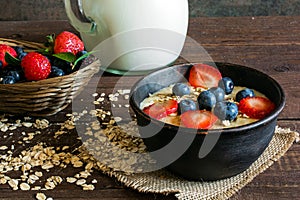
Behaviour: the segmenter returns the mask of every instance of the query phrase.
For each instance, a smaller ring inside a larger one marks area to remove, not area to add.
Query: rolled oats
[[[83,166],[83,162],[81,161],[77,161],[73,163],[73,167],[78,168]]]
[[[8,127],[5,123],[1,128],[0,130],[3,132],[6,132],[8,129]]]
[[[81,146],[77,149],[73,149],[69,146],[54,147],[50,147],[43,143],[39,143],[24,150],[17,157],[13,157],[13,152],[8,150],[6,146],[0,147],[6,154],[0,156],[0,170],[3,174],[0,174],[0,184],[9,184],[12,189],[30,190],[48,190],[53,189],[65,179],[60,176],[56,175],[49,177],[44,183],[42,178],[45,171],[47,172],[56,167],[64,168],[70,166],[76,168],[83,167],[85,171],[81,171],[72,177],[66,177],[66,182],[81,186],[83,190],[94,190],[97,179],[92,179],[91,184],[87,183],[87,178],[91,176],[94,168],[99,168],[103,170],[124,170],[130,173],[140,169],[136,164],[142,162],[149,163],[148,158],[138,157],[131,157],[126,151],[135,153],[144,152],[145,148],[141,139],[134,137],[138,136],[135,122],[119,126],[116,124],[124,120],[120,117],[112,116],[111,110],[105,110],[102,106],[97,106],[97,109],[66,114],[67,120],[59,125],[58,130],[53,132],[55,138],[59,137],[65,134],[69,134],[71,130],[75,129],[77,121],[83,116],[87,114],[99,118],[86,124],[86,135],[91,139],[82,142],[86,145]],[[39,130],[45,129],[52,125],[45,119],[37,119],[34,121],[30,117],[23,120],[16,120],[15,123],[8,123],[8,119],[2,117],[0,120],[0,130],[4,132],[22,127],[24,129],[29,128],[31,132],[22,131],[20,134],[20,141],[15,141],[14,145],[22,145],[33,142],[34,137],[43,133]],[[129,107],[129,104],[123,104],[116,102],[119,100],[128,100],[129,96],[130,90],[118,90],[117,93],[107,95],[104,93],[99,94],[95,92],[94,97],[97,97],[96,102],[105,105],[107,100],[115,102],[118,107]],[[4,174],[14,170],[21,170],[23,173],[18,178],[12,179]],[[36,199],[47,199],[46,195],[42,193],[37,193]],[[95,156],[100,156],[104,158],[103,163],[96,160]],[[8,134],[6,132],[3,138],[13,135],[14,133]],[[89,145],[94,147],[89,151],[86,149]],[[34,171],[38,166],[41,171]],[[11,150],[16,149],[12,144]],[[32,131],[33,127],[37,130]],[[63,152],[68,150],[72,152]]]
[[[64,151],[70,148],[70,146],[63,146],[62,149]],[[57,155],[58,155],[58,154],[57,153]]]
[[[43,173],[38,171],[36,171],[35,174],[37,177],[42,177],[43,175]]]
[[[0,184],[6,184],[7,183],[7,179],[3,178],[0,178]]]
[[[93,97],[96,97],[100,94],[97,93],[92,94]]]
[[[11,179],[7,181],[9,182],[8,183],[10,187],[14,190],[18,190],[18,185],[19,181],[16,179]]]
[[[98,181],[95,179],[93,179],[92,182],[94,184],[96,184]]]
[[[0,150],[7,150],[9,148],[6,146],[2,146],[1,145]]]
[[[82,185],[86,183],[86,180],[84,179],[80,179],[76,181],[76,185]]]
[[[43,193],[37,193],[36,195],[36,199],[39,200],[46,200],[47,198],[45,194]]]
[[[114,117],[114,121],[117,122],[121,122],[123,119],[120,117]]]
[[[92,175],[90,173],[86,171],[83,171],[78,174],[80,174],[80,178],[87,178]]]
[[[41,190],[41,186],[35,186],[30,189],[32,190],[36,190],[34,191]]]
[[[47,181],[45,184],[45,188],[48,190],[51,190],[55,188],[56,187],[55,183],[51,181]]]
[[[83,184],[82,186],[83,190],[87,191],[88,190],[94,190],[95,188],[95,186],[91,184]]]
[[[23,190],[27,191],[30,190],[30,185],[26,183],[21,183],[20,185],[20,189]]]
[[[44,129],[49,127],[49,121],[45,119],[36,119],[34,126],[38,129]]]
[[[43,169],[46,169],[47,170],[54,167],[54,166],[50,161],[40,167]]]
[[[74,183],[78,180],[76,178],[72,177],[67,177],[66,180],[68,183]]]
[[[88,164],[86,164],[85,169],[86,170],[88,171],[92,169],[94,165],[94,163],[92,162],[88,162]]]
[[[51,177],[52,181],[56,184],[55,185],[61,184],[63,181],[62,177],[58,176],[53,176]]]

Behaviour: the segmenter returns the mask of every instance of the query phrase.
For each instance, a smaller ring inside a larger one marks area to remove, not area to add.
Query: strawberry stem
[[[81,56],[77,59],[75,61],[72,67],[73,70],[74,68],[78,63],[79,62],[84,59],[86,58],[93,53],[95,52],[93,51],[91,52],[89,52]]]

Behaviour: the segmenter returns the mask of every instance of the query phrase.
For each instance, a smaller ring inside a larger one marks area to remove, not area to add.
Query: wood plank
[[[231,198],[232,200],[239,199],[257,199],[261,200],[266,199],[298,199],[299,193],[300,184],[298,180],[300,180],[300,162],[299,158],[300,154],[300,143],[295,143],[288,151],[288,152],[263,173],[258,176],[250,183],[235,195]],[[289,128],[292,130],[299,129],[300,125],[299,121],[280,120],[278,124],[282,127]]]
[[[56,21],[46,21],[48,22],[42,21],[3,21],[2,20],[1,25],[6,28],[1,30],[0,37],[8,38],[13,39],[26,40],[36,42],[45,42],[45,36],[49,35],[50,34],[57,34],[65,30],[71,31],[77,33],[69,23],[65,20],[58,20]]]
[[[299,30],[298,28],[300,23],[298,16],[277,17],[274,16],[270,17],[245,17],[207,18],[191,18],[189,26],[189,36],[195,38],[199,37],[204,39],[199,41],[205,45],[205,44],[213,46],[221,44],[228,46],[256,46],[260,45],[271,46],[298,44],[300,40],[298,36]]]

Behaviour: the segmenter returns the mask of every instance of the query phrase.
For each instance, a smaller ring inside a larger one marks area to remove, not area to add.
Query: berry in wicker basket
[[[30,116],[48,116],[53,115],[66,108],[79,93],[83,90],[95,73],[99,72],[100,64],[100,60],[90,54],[76,70],[65,75],[36,81],[23,81],[12,84],[0,84],[0,112],[12,114],[20,114]],[[13,47],[19,46],[23,48],[25,52],[30,52],[45,48],[44,44],[34,42],[13,40],[13,39],[0,38],[0,44],[4,44]]]

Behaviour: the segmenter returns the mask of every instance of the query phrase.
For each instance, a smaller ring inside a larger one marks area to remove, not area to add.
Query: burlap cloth
[[[208,199],[228,199],[247,184],[252,181],[255,177],[270,167],[275,162],[286,153],[295,141],[299,140],[299,133],[284,128],[276,127],[275,134],[269,145],[265,151],[256,162],[251,165],[246,171],[233,177],[222,180],[210,182],[194,182],[185,180],[175,176],[165,170],[161,170],[152,172],[144,173],[128,174],[104,167],[98,167],[99,170],[108,175],[115,178],[126,186],[134,189],[140,192],[145,192],[167,194],[174,194],[179,199],[185,200]]]

